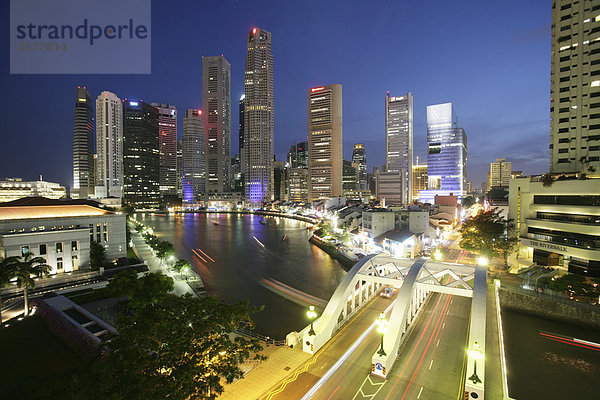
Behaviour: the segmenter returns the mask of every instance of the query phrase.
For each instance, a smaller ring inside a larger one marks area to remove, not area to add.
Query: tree
[[[138,277],[137,276],[137,272],[131,269],[127,269],[117,273],[110,281],[107,286],[107,290],[114,296],[118,298],[125,296],[131,297],[133,295]]]
[[[0,289],[9,284],[12,276],[15,262],[18,261],[18,257],[8,257],[0,260]],[[2,322],[2,313],[3,299],[0,291],[0,325]]]
[[[173,290],[174,286],[173,279],[159,272],[152,273],[148,273],[139,278],[136,272],[132,270],[126,270],[118,273],[109,283],[107,287],[111,294],[117,297],[127,296],[129,299],[128,308],[137,308],[155,304],[160,298]]]
[[[28,317],[29,311],[29,305],[28,292],[31,287],[32,290],[35,286],[35,282],[32,276],[39,277],[49,274],[51,270],[50,266],[46,264],[46,260],[41,257],[35,257],[29,252],[21,257],[12,257],[10,272],[11,278],[16,278],[16,283],[19,288],[23,288],[24,300],[24,315]]]
[[[506,199],[508,195],[508,191],[503,187],[494,187],[489,191],[488,191],[487,195],[489,199],[502,200]]]
[[[464,197],[462,201],[462,205],[466,210],[475,204],[476,204],[476,200],[474,196],[469,195],[469,196]]]
[[[505,245],[506,235],[507,221],[502,217],[497,209],[494,208],[488,211],[482,211],[465,221],[459,231],[461,235],[460,247],[466,250],[476,252],[481,255],[489,258],[496,257]]]
[[[191,268],[191,264],[186,260],[180,259],[173,264],[172,269],[176,272],[180,274],[185,271]]]
[[[175,254],[175,250],[173,244],[167,241],[159,241],[154,248],[156,252],[157,257],[163,260],[166,259]]]
[[[101,267],[105,264],[107,259],[106,255],[106,251],[104,247],[100,244],[94,241],[90,241],[90,263],[92,267],[97,268]]]
[[[551,173],[547,173],[543,175],[542,175],[540,179],[544,187],[551,187],[555,180]]]

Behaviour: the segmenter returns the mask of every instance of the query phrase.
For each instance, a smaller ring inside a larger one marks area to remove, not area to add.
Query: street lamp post
[[[389,326],[389,322],[384,318],[386,317],[384,312],[382,312],[376,321],[377,327],[378,325],[377,332],[381,334],[381,343],[380,348],[377,353],[380,356],[386,356],[383,345],[384,336],[387,331]]]
[[[473,384],[482,383],[481,379],[478,377],[477,372],[477,361],[478,359],[482,359],[484,358],[484,354],[480,351],[480,348],[478,342],[474,342],[471,348],[467,351],[468,355],[474,359],[474,370],[473,374],[467,379],[472,380]]]
[[[316,335],[316,334],[313,327],[313,322],[314,320],[317,316],[317,312],[315,311],[315,307],[311,305],[309,308],[308,312],[307,310],[307,315],[311,323],[310,325],[310,329],[308,333],[309,336],[313,336]]]

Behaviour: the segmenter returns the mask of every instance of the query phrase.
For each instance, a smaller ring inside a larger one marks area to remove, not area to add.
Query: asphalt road
[[[470,309],[470,299],[447,295],[433,294],[414,325],[387,380],[370,375],[371,357],[380,344],[380,337],[374,329],[368,334],[355,350],[319,388],[311,399],[385,400],[394,399],[456,399],[459,393],[464,364],[464,352]],[[273,399],[301,399],[308,390],[315,384],[370,325],[381,311],[390,304],[391,299],[379,298],[340,333],[314,364],[301,374]]]

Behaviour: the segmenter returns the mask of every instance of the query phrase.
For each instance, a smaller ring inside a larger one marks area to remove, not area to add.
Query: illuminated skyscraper
[[[202,57],[203,70],[202,75],[204,123],[206,150],[206,191],[221,193],[231,190],[230,177],[231,151],[231,112],[230,83],[231,67],[228,61],[222,56]]]
[[[324,86],[308,89],[308,128],[309,176],[309,201],[340,196],[343,194],[342,189],[342,121],[343,117],[342,104],[342,84],[333,84]]]
[[[247,55],[245,65],[244,135],[244,146],[242,154],[243,169],[245,184],[245,194],[247,199],[256,206],[263,202],[267,202],[273,200],[273,170],[274,140],[274,96],[273,59],[271,51],[271,33],[256,27],[249,32],[247,39]]]
[[[78,87],[75,104],[73,139],[73,186],[70,193],[72,198],[80,198],[84,199],[94,196],[95,177],[94,164],[94,117],[93,104],[89,93],[85,87]]]
[[[420,192],[420,201],[433,204],[436,195],[456,195],[460,199],[465,195],[467,171],[467,138],[463,128],[459,127],[452,103],[427,106],[427,122],[428,166],[428,189]]]
[[[354,145],[352,157],[352,163],[357,164],[358,184],[358,190],[368,190],[367,169],[367,159],[364,144],[360,143]]]
[[[387,92],[385,99],[385,138],[386,150],[385,169],[384,173],[392,173],[390,176],[399,174],[400,178],[399,182],[397,178],[390,180],[391,185],[394,180],[398,182],[398,187],[390,187],[391,191],[388,199],[394,198],[401,203],[406,204],[412,201],[412,174],[413,152],[413,99],[412,95],[409,91],[405,96],[393,97]]]
[[[123,187],[123,107],[120,99],[114,94],[105,90],[96,98],[96,150],[97,154],[96,163],[96,176],[95,197],[99,198],[114,197],[121,198]]]
[[[192,202],[198,200],[200,195],[205,193],[205,171],[206,167],[205,158],[205,140],[203,124],[202,111],[193,109],[187,109],[183,121],[182,152],[182,180],[183,202]]]
[[[177,191],[177,111],[175,106],[167,104],[155,103],[151,104],[158,109],[159,113],[158,123],[159,127],[160,170],[160,189],[161,195],[176,195]]]

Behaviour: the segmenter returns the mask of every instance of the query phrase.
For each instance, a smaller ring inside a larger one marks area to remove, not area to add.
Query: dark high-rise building
[[[369,190],[369,187],[367,177],[367,161],[366,152],[364,144],[360,143],[354,145],[352,157],[352,163],[357,164],[357,168],[358,190]]]
[[[160,160],[160,189],[161,195],[175,195],[177,192],[177,127],[177,111],[175,106],[167,104],[155,103],[151,104],[159,110],[159,138]]]
[[[205,154],[205,140],[203,124],[202,111],[193,109],[187,109],[183,121],[182,152],[182,181],[183,201],[188,203],[199,200],[200,195],[204,194],[206,185],[205,174],[206,169]]]
[[[78,87],[76,97],[74,118],[73,141],[73,185],[71,191],[71,198],[81,198],[85,199],[94,196],[95,177],[94,156],[94,121],[93,104],[89,93],[85,87]]]
[[[183,198],[182,181],[182,140],[180,139],[178,140],[177,141],[177,194],[179,198]]]
[[[221,193],[231,190],[230,175],[231,151],[231,114],[230,81],[231,67],[229,62],[222,56],[202,57],[203,102],[206,155],[206,191]]]
[[[287,200],[287,184],[285,163],[282,161],[273,161],[274,174],[274,200],[285,201]]]
[[[239,130],[238,132],[239,136],[238,140],[240,160],[241,160],[241,155],[243,154],[244,144],[244,118],[245,98],[245,94],[242,94],[239,101],[239,122],[238,126]]]
[[[287,156],[288,168],[308,168],[308,142],[304,141],[291,146]]]
[[[255,206],[273,199],[273,172],[274,138],[274,94],[273,57],[271,51],[271,33],[255,27],[247,35],[247,55],[245,65],[244,135],[243,168],[246,198]]]
[[[123,195],[123,200],[137,208],[158,208],[160,204],[160,192],[159,188],[160,176],[159,124],[159,110],[155,107],[142,101],[132,101],[124,100],[123,105],[123,170],[124,174]]]
[[[357,169],[358,164],[351,162],[352,161],[343,160],[343,175],[342,179],[343,189],[343,193],[352,192],[356,191],[358,188],[358,167]]]

